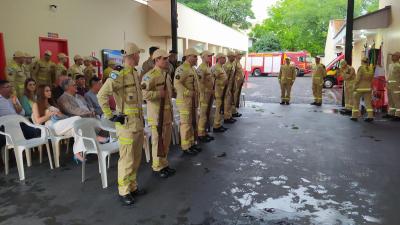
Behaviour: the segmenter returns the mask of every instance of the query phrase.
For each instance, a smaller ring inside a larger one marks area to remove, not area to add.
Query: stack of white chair
[[[53,169],[52,159],[48,142],[49,137],[44,126],[36,125],[33,124],[24,117],[19,115],[9,115],[0,117],[0,127],[4,126],[4,132],[0,132],[0,135],[4,135],[6,138],[6,145],[4,149],[5,174],[8,174],[9,170],[9,150],[14,148],[14,151],[20,180],[25,180],[23,156],[24,151],[27,159],[27,166],[30,167],[32,162],[31,159],[31,149],[35,147],[41,148],[42,145],[46,145],[50,168]],[[26,140],[24,136],[21,128],[20,123],[24,123],[30,127],[40,129],[41,133],[40,137]]]

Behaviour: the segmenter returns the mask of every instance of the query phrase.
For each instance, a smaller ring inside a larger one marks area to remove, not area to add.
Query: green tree
[[[269,32],[264,34],[257,39],[256,39],[254,43],[249,51],[252,52],[262,52],[277,51],[281,50],[280,42],[275,34],[271,32]]]
[[[195,10],[228,26],[239,29],[247,29],[251,27],[251,23],[247,19],[255,19],[254,14],[251,7],[252,0],[179,0],[177,1]]]
[[[274,6],[268,9],[269,18],[263,21],[263,23],[254,27],[249,36],[256,40],[261,40],[266,35],[275,34],[283,50],[289,50],[293,51],[306,50],[315,55],[323,53],[330,19],[342,19],[346,17],[347,9],[347,0],[282,0],[277,2]],[[371,10],[375,10],[377,6],[373,6],[377,0],[355,0],[355,16],[359,16]]]

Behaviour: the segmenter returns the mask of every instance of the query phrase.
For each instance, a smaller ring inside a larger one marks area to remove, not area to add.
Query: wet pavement
[[[249,77],[248,82],[244,85],[243,92],[246,93],[246,100],[257,102],[266,103],[277,103],[281,101],[280,94],[280,88],[278,80],[276,76],[264,76],[262,77]],[[292,98],[291,102],[295,104],[308,104],[314,101],[311,88],[312,86],[312,80],[310,74],[307,74],[303,77],[297,77],[294,84],[292,88]],[[341,104],[342,95],[342,91],[340,87],[336,86],[331,89],[323,89],[323,100],[324,104]]]
[[[247,101],[245,107],[240,110],[244,115],[223,134],[214,134],[217,140],[203,146],[203,152],[194,157],[182,157],[175,146],[170,153],[170,166],[177,169],[177,175],[166,180],[161,180],[151,176],[151,166],[143,161],[138,178],[140,186],[148,191],[147,195],[138,198],[134,207],[122,207],[117,200],[116,175],[117,156],[113,156],[108,174],[109,188],[102,189],[96,159],[91,159],[87,166],[87,182],[81,183],[81,166],[72,163],[71,154],[62,156],[62,168],[51,171],[46,161],[39,165],[36,153],[32,168],[25,168],[27,180],[23,184],[18,181],[15,164],[7,177],[1,168],[0,183],[0,225],[10,225],[35,224],[74,225],[105,224],[128,225],[184,225],[188,224],[205,225],[232,225],[236,224],[267,225],[311,224],[334,225],[384,224],[391,225],[400,224],[399,210],[400,206],[400,165],[398,161],[400,157],[399,138],[400,124],[379,119],[372,123],[350,121],[348,117],[338,114],[336,106],[327,104],[319,108],[304,104],[282,105]]]

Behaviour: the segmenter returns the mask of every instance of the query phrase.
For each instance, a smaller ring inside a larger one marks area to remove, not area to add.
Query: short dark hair
[[[95,85],[93,84],[98,82],[102,80],[100,79],[96,76],[95,76],[91,78],[89,82],[89,87],[93,87],[91,86]]]
[[[153,46],[149,48],[149,52],[151,56],[155,51],[159,49],[159,47]]]
[[[177,54],[177,51],[175,50],[170,50],[169,53],[172,54]]]
[[[1,87],[9,83],[11,83],[7,80],[4,80],[0,79],[0,85]]]

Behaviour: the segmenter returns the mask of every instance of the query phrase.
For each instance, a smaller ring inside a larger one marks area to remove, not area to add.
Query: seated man
[[[61,86],[61,83],[68,78],[67,74],[65,73],[61,73],[59,77],[56,80],[52,89],[52,97],[55,103],[58,99],[64,92],[64,91]]]
[[[76,74],[78,75],[75,75],[75,80],[77,87],[77,94],[81,95],[83,98],[88,90],[86,86],[86,81],[84,76],[80,74]]]
[[[4,80],[0,80],[0,117],[2,116],[20,114],[18,115],[24,116],[25,113],[18,99],[15,95],[12,95],[12,87],[9,81]],[[38,137],[40,137],[40,130],[29,126],[24,123],[21,123],[20,125],[24,136],[26,139],[30,139]],[[0,150],[5,144],[5,137],[2,135],[0,135]],[[4,131],[4,127],[0,127],[0,131]]]
[[[59,98],[57,102],[60,109],[65,115],[71,116],[92,117],[94,116],[94,112],[91,111],[88,106],[85,100],[82,96],[78,95],[77,94],[77,86],[75,82],[70,78],[68,78],[62,82],[61,85],[64,91],[63,95]]]
[[[103,112],[100,106],[99,105],[97,97],[97,93],[98,93],[102,86],[102,84],[101,80],[97,77],[93,77],[89,82],[90,91],[89,89],[88,93],[87,91],[84,97],[89,106],[89,107],[93,109],[96,115],[96,116],[101,117],[103,114]]]

